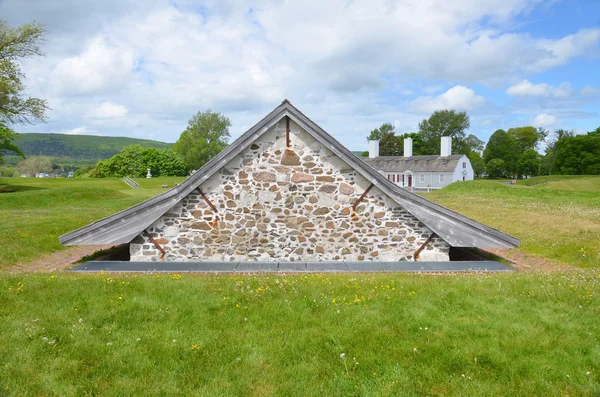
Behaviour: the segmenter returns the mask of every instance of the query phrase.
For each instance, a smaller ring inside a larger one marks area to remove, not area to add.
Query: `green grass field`
[[[0,190],[14,189],[15,193],[0,193],[0,247],[0,268],[22,262],[26,263],[48,253],[63,249],[59,241],[58,236],[129,207],[166,191],[160,186],[166,184],[170,187],[184,179],[179,177],[163,177],[165,178],[137,179],[142,189],[136,190],[132,189],[119,179],[69,179],[65,178],[49,179],[23,178],[0,179]]]
[[[521,181],[516,185],[507,186],[495,181],[480,180],[454,184],[442,190],[426,194],[425,197],[521,239],[522,245],[518,250],[543,258],[547,258],[575,267],[597,267],[600,263],[600,177],[541,177]],[[171,187],[183,178],[164,178],[139,179],[142,189],[134,191],[118,179],[42,179],[24,178],[0,179],[0,189],[15,189],[16,193],[0,193],[0,241],[3,248],[0,252],[0,269],[21,262],[28,262],[45,254],[62,249],[58,240],[58,236],[154,196],[165,191],[159,186],[166,184]]]
[[[90,275],[0,272],[0,396],[52,395],[69,396],[89,395],[316,396],[449,396],[597,396],[600,392],[600,257],[600,178],[584,178],[533,179],[510,186],[490,181],[476,181],[453,185],[426,197],[522,239],[521,251],[586,269],[572,271],[450,276],[394,274],[312,275],[159,275]],[[119,180],[67,179],[0,179],[0,190],[15,189],[14,193],[0,193],[0,268],[62,249],[57,236],[162,192],[161,184],[174,185],[181,178],[141,180],[142,190],[132,190]]]
[[[220,276],[178,275],[125,275],[21,274],[0,276],[0,395],[121,396],[421,396],[596,396],[600,391],[600,275],[597,271],[579,270],[566,272],[444,276],[395,274]]]
[[[574,267],[600,267],[600,177],[543,177],[520,181],[515,185],[504,185],[496,181],[480,180],[453,184],[441,190],[424,195],[427,198],[521,239],[521,246],[518,250],[543,258],[548,258]]]

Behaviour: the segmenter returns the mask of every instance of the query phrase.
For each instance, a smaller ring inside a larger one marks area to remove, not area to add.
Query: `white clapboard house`
[[[369,157],[362,159],[393,183],[404,188],[422,190],[440,189],[451,183],[475,179],[473,168],[467,156],[463,154],[451,155],[452,137],[442,137],[440,155],[422,155],[412,156],[412,138],[404,138],[404,156],[379,156],[379,141],[369,141]]]

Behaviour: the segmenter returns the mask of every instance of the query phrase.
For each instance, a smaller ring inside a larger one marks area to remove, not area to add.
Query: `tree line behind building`
[[[395,128],[391,123],[386,123],[371,131],[366,139],[379,141],[379,152],[381,156],[403,156],[404,138],[412,138],[414,155],[434,155],[440,153],[440,136],[452,136],[452,154],[463,154],[468,155],[477,177],[488,176],[494,178],[562,174],[567,175],[600,174],[600,127],[586,134],[575,134],[571,131],[560,129],[552,133],[544,129],[527,126],[496,130],[486,143],[472,134],[466,135],[465,131],[470,125],[469,115],[453,110],[439,110],[419,123],[419,131],[396,135]],[[61,164],[53,163],[47,156],[30,156],[16,165],[0,165],[0,176],[34,176],[46,173],[65,176],[72,171],[75,177],[107,178],[112,177],[145,177],[149,167],[153,176],[184,176],[194,169],[198,169],[227,146],[231,123],[228,118],[209,109],[193,116],[175,144],[139,140],[107,159],[97,161],[95,165]],[[115,150],[112,146],[98,142],[97,146],[83,145],[83,152],[78,151],[80,157],[90,155],[85,150],[101,155],[102,150]],[[31,146],[41,151],[45,146],[36,141],[25,139],[27,152],[32,153]],[[56,154],[61,154],[60,147],[52,147]],[[540,154],[537,149],[545,145],[544,153]],[[41,142],[51,142],[47,136]]]
[[[497,129],[486,143],[472,134],[466,135],[465,131],[470,125],[470,120],[466,112],[457,112],[453,110],[437,110],[430,117],[419,122],[419,131],[396,135],[395,128],[391,123],[386,123],[371,131],[367,140],[379,140],[379,156],[403,156],[404,138],[412,138],[413,155],[434,155],[440,153],[440,136],[452,136],[452,154],[465,154],[471,162],[477,177],[488,176],[494,178],[508,177],[512,178],[542,175],[600,175],[600,127],[585,134],[576,134],[572,131],[559,129],[552,133],[544,129],[531,126],[516,127],[505,130]],[[367,157],[369,152],[363,152],[362,156]],[[543,147],[543,154],[537,151]]]

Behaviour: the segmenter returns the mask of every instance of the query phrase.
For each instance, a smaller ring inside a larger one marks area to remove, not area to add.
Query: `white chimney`
[[[412,157],[413,154],[412,149],[412,142],[413,144],[412,138],[405,138],[404,141],[404,157]]]
[[[369,140],[369,158],[375,158],[379,156],[379,140]]]
[[[440,155],[444,157],[446,156],[450,156],[451,155],[452,147],[452,137],[450,136],[442,136],[441,139],[441,151]]]

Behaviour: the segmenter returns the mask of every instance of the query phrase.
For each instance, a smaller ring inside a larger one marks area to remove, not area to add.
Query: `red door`
[[[412,175],[408,175],[408,187],[412,187]]]

